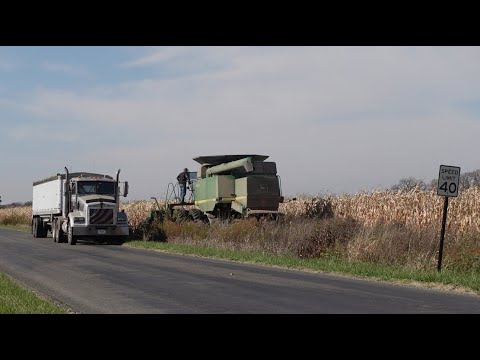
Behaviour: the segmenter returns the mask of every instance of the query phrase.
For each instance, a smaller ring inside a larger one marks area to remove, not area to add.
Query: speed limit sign
[[[437,270],[441,271],[442,260],[443,256],[443,249],[447,216],[449,197],[454,197],[458,196],[458,192],[460,175],[460,167],[441,165],[439,171],[438,183],[437,190],[437,195],[444,196],[444,206],[442,220],[442,225],[440,239],[440,243],[438,261]]]
[[[460,167],[441,165],[440,167],[438,181],[437,191],[437,195],[441,196],[452,197],[457,197],[458,193],[460,174]]]

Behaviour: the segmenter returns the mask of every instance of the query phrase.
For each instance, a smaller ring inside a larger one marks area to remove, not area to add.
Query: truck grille
[[[90,220],[90,224],[113,224],[113,209],[90,209],[89,212]]]

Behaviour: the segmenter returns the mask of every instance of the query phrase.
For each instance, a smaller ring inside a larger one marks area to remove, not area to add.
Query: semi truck
[[[78,239],[115,244],[121,244],[129,236],[129,228],[127,214],[119,209],[121,195],[125,198],[128,194],[128,181],[123,182],[122,190],[119,179],[120,168],[116,173],[115,178],[109,175],[86,172],[71,172],[65,167],[65,174],[59,174],[33,183],[32,217],[31,222],[32,233],[35,238],[45,238],[51,231],[54,242],[59,243],[67,242],[71,245],[75,245]]]

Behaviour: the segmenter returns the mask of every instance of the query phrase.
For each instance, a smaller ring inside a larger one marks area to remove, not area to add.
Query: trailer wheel
[[[58,223],[58,219],[53,219],[52,226],[52,232],[53,242],[56,242],[61,243],[62,241],[60,237],[60,227]]]
[[[42,238],[46,238],[48,234],[48,226],[46,222],[42,221],[41,220],[42,224],[42,231],[41,236]]]
[[[73,230],[70,225],[67,225],[67,240],[70,245],[76,245],[77,239],[75,238],[77,237],[73,235]]]
[[[37,230],[36,231],[37,225],[37,223],[36,218],[33,218],[32,223],[32,233],[34,238],[36,238],[36,234]]]
[[[37,238],[41,238],[43,233],[43,221],[41,220],[42,219],[38,217],[34,219],[34,237]]]

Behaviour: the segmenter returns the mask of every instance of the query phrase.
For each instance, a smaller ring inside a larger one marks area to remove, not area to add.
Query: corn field
[[[352,218],[368,226],[379,223],[394,224],[402,224],[413,229],[440,228],[443,208],[443,197],[437,196],[435,191],[425,192],[417,190],[409,191],[383,191],[365,192],[349,195],[315,197],[305,196],[280,204],[279,210],[284,213],[286,217],[312,218],[333,216],[343,218]],[[447,222],[447,231],[459,234],[480,232],[480,188],[476,187],[467,189],[456,198],[450,198]],[[136,229],[143,222],[148,215],[150,210],[156,208],[155,202],[151,200],[122,202],[120,208],[127,213],[131,228]],[[12,208],[0,208],[0,223],[20,223],[29,224],[31,216],[31,206],[25,206]],[[160,207],[164,204],[160,202]]]
[[[32,211],[31,206],[19,206],[21,207],[5,208],[0,208],[0,224],[7,225],[30,224],[31,220],[31,215]]]
[[[304,197],[281,205],[280,209],[286,216],[305,217],[313,217],[321,215],[330,207],[336,217],[350,217],[359,221],[366,225],[373,225],[377,223],[402,224],[415,229],[421,229],[441,226],[444,198],[436,195],[435,189],[429,192],[417,190],[409,191],[383,191],[365,192],[349,195],[318,197]],[[480,187],[467,189],[456,198],[451,198],[449,202],[447,222],[447,230],[457,233],[480,232]]]

